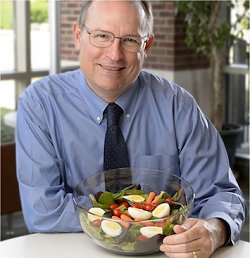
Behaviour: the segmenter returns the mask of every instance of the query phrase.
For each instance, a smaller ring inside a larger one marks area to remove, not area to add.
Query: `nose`
[[[112,43],[107,49],[107,53],[108,55],[112,60],[117,61],[123,58],[124,52],[121,41],[121,38],[117,37],[115,37]]]

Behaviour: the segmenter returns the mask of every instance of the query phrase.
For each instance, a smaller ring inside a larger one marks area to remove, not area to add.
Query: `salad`
[[[116,252],[141,253],[139,252],[148,253],[158,251],[164,237],[173,233],[173,227],[177,224],[182,224],[188,211],[184,190],[181,188],[171,197],[167,192],[163,191],[159,193],[153,192],[146,193],[140,189],[140,185],[131,185],[117,193],[105,192],[99,192],[95,194],[90,194],[89,196],[92,202],[92,207],[88,209],[80,211],[80,222],[85,232],[91,236],[97,243],[110,250]]]

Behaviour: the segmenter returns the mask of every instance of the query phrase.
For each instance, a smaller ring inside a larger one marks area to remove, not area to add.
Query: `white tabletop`
[[[95,258],[99,257],[106,258],[113,258],[127,257],[120,255],[114,254],[106,251],[92,242],[84,233],[66,233],[64,234],[35,234],[14,238],[0,242],[1,257],[5,258],[70,258],[74,257],[81,258]],[[211,258],[244,258],[249,257],[250,247],[250,243],[242,241],[240,241],[234,246],[220,248]],[[163,253],[159,252],[146,257],[151,258],[162,258],[166,257]],[[133,258],[138,258],[138,256],[126,256]]]
[[[5,125],[6,124],[8,126],[15,128],[16,126],[16,116],[17,114],[15,110],[14,112],[10,112],[5,115],[4,114],[3,120]]]

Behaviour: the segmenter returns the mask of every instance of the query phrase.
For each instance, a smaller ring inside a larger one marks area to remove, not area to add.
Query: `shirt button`
[[[98,116],[96,119],[98,123],[99,122],[101,121],[101,117]]]
[[[130,118],[130,114],[126,114],[126,118],[129,119]]]

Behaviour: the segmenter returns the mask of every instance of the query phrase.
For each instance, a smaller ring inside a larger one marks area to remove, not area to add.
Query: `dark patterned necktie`
[[[128,152],[125,140],[120,129],[119,124],[120,117],[123,113],[123,111],[121,107],[114,103],[110,103],[107,107],[105,111],[107,114],[107,129],[105,138],[104,149],[104,170],[108,170],[112,169],[129,167],[130,166],[129,161]]]

